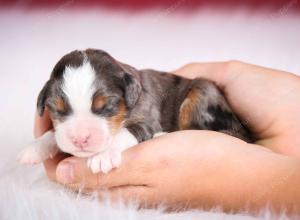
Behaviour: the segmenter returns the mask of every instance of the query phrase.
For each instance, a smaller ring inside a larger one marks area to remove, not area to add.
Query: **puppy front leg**
[[[111,170],[120,166],[121,162],[121,153],[125,150],[143,141],[153,138],[155,131],[152,127],[142,122],[134,123],[126,126],[126,128],[122,128],[115,136],[112,142],[111,146],[109,146],[107,150],[96,155],[88,159],[88,166],[94,174],[100,172],[107,173]],[[163,133],[158,133],[158,136],[162,134]]]
[[[93,173],[104,172],[102,173],[107,173],[114,168],[116,168],[120,166],[121,162],[121,153],[125,150],[139,143],[138,142],[138,141],[134,135],[126,128],[122,128],[115,136],[111,144],[106,151],[100,153],[88,159],[88,166],[92,171]]]
[[[133,134],[138,141],[139,143],[150,139],[153,138],[154,134],[157,133],[154,128],[149,125],[151,123],[140,122],[138,123],[134,123],[127,126],[127,128],[131,134]]]
[[[37,139],[31,144],[23,150],[21,152],[18,156],[18,161],[22,164],[35,164],[40,163],[49,158],[51,158],[55,156],[58,151],[57,145],[55,139],[54,133],[53,131],[49,131]]]

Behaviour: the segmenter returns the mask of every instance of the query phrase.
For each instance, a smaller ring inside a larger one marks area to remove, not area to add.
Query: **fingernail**
[[[63,163],[58,165],[57,170],[57,177],[58,181],[64,184],[68,184],[73,183],[74,179],[74,170],[73,165],[69,162],[65,162]]]

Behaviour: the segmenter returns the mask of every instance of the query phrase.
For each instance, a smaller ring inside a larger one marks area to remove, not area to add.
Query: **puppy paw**
[[[31,164],[31,165],[40,163],[49,158],[51,158],[55,156],[58,151],[58,150],[55,146],[47,148],[44,147],[46,146],[40,146],[42,145],[38,143],[40,142],[34,142],[34,143],[27,147],[19,153],[18,158],[17,158],[19,163],[22,164]]]
[[[18,156],[18,162],[22,164],[37,164],[42,162],[45,158],[43,158],[41,154],[39,152],[36,146],[34,145],[32,145],[26,148],[22,151],[20,153]]]
[[[110,149],[106,151],[98,154],[88,159],[87,164],[93,173],[98,173],[100,172],[107,173],[113,169],[119,167],[121,163],[121,152],[116,150]]]

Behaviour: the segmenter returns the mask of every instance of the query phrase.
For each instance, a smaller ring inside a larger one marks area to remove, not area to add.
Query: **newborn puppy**
[[[222,94],[212,82],[199,78],[192,80],[166,73],[152,70],[138,70],[130,66],[117,61],[106,52],[94,49],[90,49],[83,51],[74,51],[61,58],[54,68],[50,78],[40,92],[37,103],[37,109],[40,116],[42,116],[46,106],[53,124],[53,130],[47,132],[20,153],[19,158],[20,163],[32,164],[39,163],[50,157],[52,157],[60,150],[78,157],[88,157],[88,165],[94,174],[101,171],[105,173],[119,166],[121,162],[121,153],[126,149],[151,138],[158,133],[190,129],[201,129],[219,131],[242,139],[246,141],[251,141],[251,136],[245,127],[241,124],[228,105]]]

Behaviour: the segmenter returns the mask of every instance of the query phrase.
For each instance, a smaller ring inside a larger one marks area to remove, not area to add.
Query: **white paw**
[[[56,146],[55,141],[51,139],[51,137],[50,136],[49,140],[38,139],[33,142],[32,144],[27,147],[18,155],[18,159],[19,163],[24,164],[36,164],[40,163],[49,158],[50,158],[54,157],[57,153],[58,152],[58,148]]]
[[[42,162],[47,158],[43,158],[36,146],[37,145],[33,144],[26,148],[22,151],[20,153],[18,156],[18,159],[19,163],[24,164],[37,164]]]
[[[93,173],[98,173],[100,172],[107,173],[113,169],[119,167],[121,163],[121,152],[115,149],[108,149],[107,151],[100,153],[88,159],[87,163],[88,167],[92,170]]]

